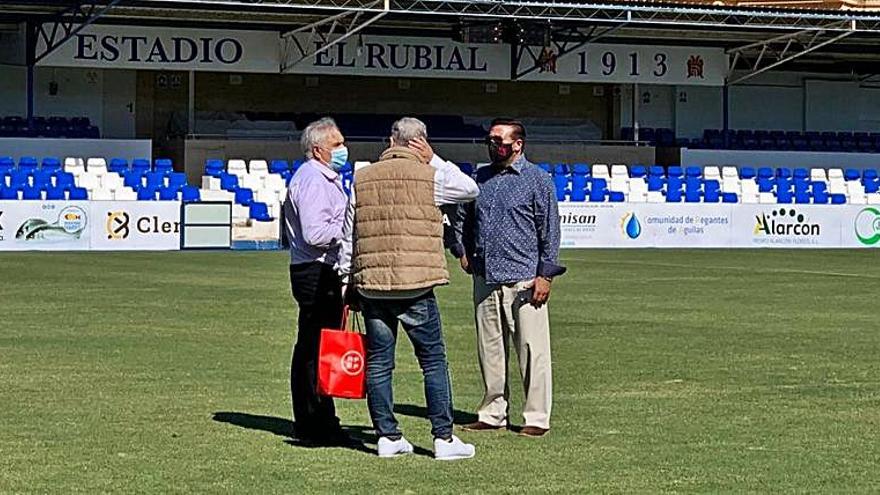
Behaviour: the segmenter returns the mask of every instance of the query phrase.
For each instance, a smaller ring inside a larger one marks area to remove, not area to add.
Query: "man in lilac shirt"
[[[339,171],[347,161],[348,155],[343,136],[332,119],[324,118],[308,125],[301,136],[301,147],[309,160],[301,166],[289,184],[288,197],[284,204],[285,228],[290,246],[290,275],[292,294],[299,307],[298,331],[291,364],[291,392],[297,437],[303,442],[324,445],[349,444],[350,440],[341,429],[332,398],[317,394],[317,371],[319,342],[321,328],[340,328],[343,304],[340,281],[334,269],[338,257],[339,243],[348,200],[343,188]]]

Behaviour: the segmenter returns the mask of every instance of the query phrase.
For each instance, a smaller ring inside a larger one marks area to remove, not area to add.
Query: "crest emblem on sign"
[[[557,63],[558,55],[551,49],[547,47],[544,47],[537,61],[537,65],[539,66],[539,73],[547,72],[556,74],[557,70]]]
[[[687,61],[687,78],[697,78],[704,79],[704,61],[700,55],[691,55]]]

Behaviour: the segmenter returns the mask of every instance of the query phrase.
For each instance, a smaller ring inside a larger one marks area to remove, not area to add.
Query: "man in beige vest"
[[[393,412],[392,372],[394,365],[398,324],[402,325],[413,345],[423,374],[428,413],[432,426],[435,459],[450,460],[473,457],[475,449],[452,434],[452,402],[450,381],[439,312],[432,287],[448,283],[440,205],[472,201],[478,194],[477,184],[453,164],[437,157],[426,141],[427,133],[424,123],[414,118],[402,118],[393,125],[390,148],[383,153],[378,161],[357,171],[344,225],[338,270],[345,284],[360,293],[367,338],[367,380],[368,406],[373,424],[379,436],[378,453],[380,457],[392,457],[413,452],[413,446],[403,437]]]

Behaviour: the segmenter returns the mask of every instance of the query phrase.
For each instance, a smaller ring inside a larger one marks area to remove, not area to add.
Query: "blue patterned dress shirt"
[[[479,168],[475,176],[480,189],[480,194],[474,202],[461,206],[459,218],[463,247],[470,261],[473,274],[485,277],[487,284],[507,284],[532,279],[538,276],[553,277],[565,273],[565,268],[558,264],[558,255],[560,243],[560,222],[554,185],[551,176],[522,156],[508,168],[500,169],[491,165]]]

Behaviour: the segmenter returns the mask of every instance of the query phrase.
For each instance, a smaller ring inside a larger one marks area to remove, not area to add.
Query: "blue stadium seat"
[[[604,202],[606,198],[607,192],[607,181],[604,179],[592,179],[592,183],[590,189],[589,201],[593,202]]]
[[[66,193],[65,189],[57,187],[53,187],[46,189],[46,200],[66,200]]]
[[[22,196],[22,200],[42,200],[42,189],[38,187],[32,187],[28,186],[21,189]]]
[[[568,190],[557,186],[556,188],[555,186],[555,195],[558,202],[562,202],[566,200],[566,197],[568,193]],[[346,194],[350,194],[350,191],[349,193]]]
[[[154,161],[155,166],[154,167],[154,171],[159,172],[165,174],[170,174],[173,170],[173,165],[171,160],[166,158],[159,158]]]
[[[702,176],[702,169],[699,167],[694,166],[690,166],[686,168],[686,176],[690,178],[698,178]]]
[[[713,189],[711,190],[706,190],[704,193],[704,202],[709,203],[718,203],[721,198],[721,194],[720,189]]]
[[[574,190],[585,190],[588,186],[588,176],[579,174],[573,174],[571,180],[571,188],[574,192]]]
[[[282,172],[290,169],[288,162],[285,160],[276,160],[271,161],[269,165],[269,172],[272,173],[282,173]],[[221,166],[220,170],[222,170],[222,161]],[[207,170],[207,163],[206,165],[206,172]]]
[[[867,169],[863,171],[863,179],[877,179],[878,177],[878,171],[874,169]]]
[[[777,203],[782,204],[789,204],[793,202],[794,195],[788,190],[778,190],[776,195],[777,199]]]
[[[667,177],[672,178],[680,178],[684,177],[684,173],[683,169],[679,166],[672,166],[668,168],[667,173]]]
[[[112,158],[108,166],[108,171],[115,172],[121,174],[129,170],[129,165],[126,159],[120,158]]]
[[[132,170],[139,170],[142,175],[151,170],[151,166],[149,160],[141,158],[132,160]]]
[[[38,162],[36,158],[31,156],[24,156],[19,159],[18,168],[24,170],[31,172],[38,168]]]
[[[32,176],[32,183],[33,187],[40,189],[45,189],[52,185],[52,171],[39,169],[34,172]]]
[[[880,192],[880,180],[876,178],[872,179],[868,179],[864,182],[865,192],[868,193],[876,193]]]
[[[207,159],[205,166],[205,174],[210,176],[219,178],[222,173],[224,173],[225,167],[223,161],[218,159]],[[277,160],[272,162],[275,163],[279,161]],[[282,162],[287,163],[282,160],[279,160]]]
[[[573,176],[590,176],[591,172],[589,165],[581,163],[573,164],[572,170]]]
[[[757,176],[759,179],[762,178],[771,178],[775,177],[774,170],[768,167],[760,167],[757,172]]]
[[[15,167],[15,163],[14,159],[10,156],[0,156],[0,169],[10,170]]]
[[[165,187],[165,174],[161,171],[156,171],[152,172],[149,172],[145,175],[146,179],[146,187],[149,189],[157,189]]]
[[[847,169],[844,174],[846,182],[847,181],[857,181],[861,178],[860,175],[859,171],[855,169]]]
[[[725,203],[738,203],[738,198],[737,194],[733,193],[722,193],[722,202]]]
[[[265,203],[259,202],[252,202],[249,206],[249,216],[254,219],[258,221],[271,221],[273,217],[269,216],[268,207]]]
[[[813,195],[813,199],[812,204],[829,204],[830,197],[827,191],[818,192],[814,191]]]
[[[654,165],[650,167],[649,172],[649,176],[660,177],[665,177],[665,170],[662,166]]]
[[[610,191],[608,195],[608,198],[610,202],[624,202],[625,200],[625,195],[623,192],[617,191]]]
[[[182,187],[186,185],[187,181],[187,177],[185,173],[177,172],[171,172],[168,177],[168,187],[173,189],[178,192]]]
[[[196,202],[200,200],[200,189],[194,186],[186,185],[181,189],[182,201],[185,202]]]
[[[795,204],[808,204],[811,202],[811,198],[809,192],[801,191],[795,191]]]
[[[224,172],[220,177],[221,181],[221,189],[228,191],[234,192],[238,187],[238,180],[237,176],[230,174]]]
[[[783,168],[778,168],[776,171],[776,177],[779,178],[791,178],[793,175],[792,170],[789,168],[781,167]]]
[[[678,203],[682,201],[683,194],[680,189],[668,189],[666,193],[666,202]]]
[[[18,200],[18,189],[11,187],[0,187],[0,200]]]
[[[62,165],[60,161],[57,157],[44,157],[41,164],[41,169],[46,171],[53,172],[61,169]]]
[[[759,177],[757,182],[759,188],[759,192],[763,193],[768,192],[772,192],[774,188],[775,184],[775,180],[773,178],[763,177]]]
[[[88,200],[88,191],[84,188],[76,187],[72,187],[68,193],[68,200]]]
[[[124,186],[137,190],[143,186],[143,176],[142,169],[132,169],[123,175],[124,181]]]
[[[29,183],[30,176],[29,171],[18,168],[12,170],[9,176],[10,178],[10,182],[9,186],[15,188],[20,189],[30,184]]]
[[[551,165],[548,163],[539,163],[538,166],[540,168],[546,172],[551,173],[552,169]]]
[[[157,190],[149,187],[142,187],[137,190],[137,201],[151,201],[156,200]]]
[[[665,185],[665,181],[663,177],[659,176],[652,176],[654,175],[648,177],[648,191],[661,191]]]
[[[750,167],[742,167],[739,172],[740,174],[740,178],[743,179],[753,179],[756,177],[756,173],[754,168]]]
[[[569,197],[572,202],[582,202],[586,201],[587,197],[587,190],[582,188],[580,189],[572,189]]]
[[[178,189],[170,187],[165,187],[158,189],[158,200],[163,201],[174,201],[178,200]]]
[[[235,190],[235,203],[240,205],[247,206],[254,202],[254,198],[253,191],[247,188],[239,188]]]
[[[564,176],[569,174],[570,173],[568,165],[561,163],[555,166],[553,170],[554,175],[562,175]]]
[[[701,202],[701,191],[698,189],[688,189],[685,193],[685,202],[690,203],[697,203]]]
[[[553,178],[554,183],[557,190],[561,189],[564,190],[568,187],[569,183],[569,178],[564,175],[554,175]]]
[[[636,178],[643,178],[647,176],[647,168],[642,165],[633,165],[630,169],[630,173],[631,177]]]
[[[475,169],[473,164],[469,162],[463,162],[458,164],[460,170],[467,175],[473,175]]]
[[[844,194],[830,194],[831,204],[846,204],[846,195]]]
[[[294,173],[302,166],[303,162],[302,160],[297,159],[292,162],[291,169]]]

